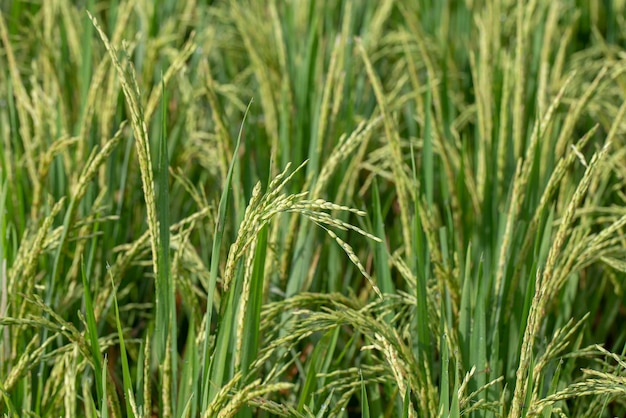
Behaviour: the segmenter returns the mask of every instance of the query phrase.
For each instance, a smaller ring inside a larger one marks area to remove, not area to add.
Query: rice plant
[[[3,416],[174,417],[427,417],[626,416],[626,344],[624,279],[626,271],[626,117],[626,1],[578,2],[563,0],[400,1],[331,0],[106,1],[16,1],[0,4],[0,339],[0,412]]]

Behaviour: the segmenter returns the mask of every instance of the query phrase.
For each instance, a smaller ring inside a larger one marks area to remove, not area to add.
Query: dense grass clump
[[[85,1],[13,1],[0,7],[0,413],[7,416],[264,417],[423,417],[626,416],[626,237],[626,1],[519,1],[357,0]]]

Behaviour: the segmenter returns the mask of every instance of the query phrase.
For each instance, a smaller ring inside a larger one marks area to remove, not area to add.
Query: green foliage
[[[626,3],[549,1],[270,0],[190,1],[16,1],[0,6],[0,273],[0,414],[40,416],[231,417],[417,417],[626,416],[626,345],[624,279],[626,272],[625,63]]]

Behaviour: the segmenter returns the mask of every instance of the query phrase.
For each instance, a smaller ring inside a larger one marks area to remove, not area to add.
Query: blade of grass
[[[315,408],[315,402],[313,397],[318,385],[318,375],[325,357],[324,354],[329,348],[329,344],[335,334],[335,330],[331,330],[326,333],[316,345],[308,360],[309,365],[306,372],[306,377],[299,396],[298,411],[303,413],[305,405],[308,405],[313,411]]]
[[[197,383],[200,370],[199,362],[200,358],[196,344],[196,327],[194,317],[191,316],[188,331],[185,355],[182,368],[181,373],[178,397],[178,411],[180,411],[179,417],[197,417],[198,401],[197,389],[200,387]],[[182,403],[186,401],[186,405]]]
[[[316,418],[322,418],[327,415],[326,414],[326,413],[329,408],[334,392],[334,391],[331,390],[330,394],[328,396],[322,404],[317,414],[316,413]]]
[[[103,395],[99,398],[100,400],[100,416],[103,418],[108,418],[109,414],[108,413],[107,390],[107,375],[108,359],[106,355],[104,358],[101,376],[101,386],[103,391]]]
[[[468,367],[475,367],[479,371],[472,380],[470,388],[474,391],[485,385],[486,381],[486,352],[487,348],[486,327],[486,319],[485,304],[487,300],[486,287],[481,284],[488,279],[482,263],[479,263],[477,277],[479,281],[477,291],[474,297],[474,311],[472,317],[472,328],[470,338],[470,362]],[[474,413],[480,417],[484,416],[484,410],[479,410]],[[487,391],[483,391],[480,395],[483,400]]]
[[[451,418],[460,418],[460,409],[458,393],[459,387],[459,379],[458,366],[455,375],[455,381],[453,390],[452,395],[452,399],[449,414],[448,416]]]
[[[7,196],[8,185],[3,172],[0,175],[0,317],[4,317],[8,316],[8,288],[7,272],[8,234],[7,227],[8,217],[6,196]],[[0,328],[0,343],[0,364],[10,364],[9,333],[9,329],[3,325]]]
[[[361,373],[359,373],[360,374],[361,388],[361,414],[362,418],[369,418],[370,416],[369,405],[367,394],[366,386],[363,380]]]
[[[427,89],[425,105],[425,116],[423,138],[422,161],[424,190],[428,207],[431,211],[434,201],[434,163],[432,123],[431,100],[431,89]]]
[[[216,382],[210,382],[210,366],[212,362],[212,357],[209,351],[209,345],[214,293],[217,280],[219,264],[219,257],[224,230],[226,215],[228,208],[228,200],[233,172],[233,168],[236,163],[242,136],[244,123],[248,114],[252,101],[251,99],[246,109],[233,154],[233,158],[229,167],[228,173],[224,182],[223,191],[220,200],[213,242],[211,258],[209,285],[207,295],[206,318],[206,324],[204,340],[203,359],[203,373],[202,396],[201,410],[205,411],[214,395],[213,386]]]
[[[412,223],[412,231],[413,241],[411,259],[411,266],[415,274],[416,280],[416,310],[413,316],[412,326],[416,333],[417,337],[413,345],[413,351],[420,364],[425,364],[422,360],[428,358],[424,353],[430,346],[430,332],[428,326],[427,283],[429,279],[430,263],[430,259],[427,255],[428,251],[428,244],[425,239],[422,224],[420,211],[424,209],[420,207],[419,200],[418,190],[413,190],[414,208]],[[415,163],[416,160],[413,147],[411,144],[411,151],[412,175],[414,184],[418,184],[418,178],[417,169]]]
[[[98,399],[103,399],[105,396],[104,388],[102,384],[103,380],[103,371],[102,356],[98,340],[97,328],[91,294],[88,281],[85,272],[84,263],[82,263],[82,273],[83,293],[85,310],[87,325],[88,329],[87,329],[92,357],[96,384],[96,388]]]
[[[427,295],[427,283],[429,275],[430,263],[430,259],[423,256],[427,250],[428,244],[422,240],[421,214],[419,214],[420,206],[416,204],[413,222],[414,247],[414,260],[417,280],[416,293],[416,314],[414,317],[414,321],[417,332],[416,353],[420,364],[426,364],[423,362],[428,362],[429,354],[429,350],[431,346],[430,332],[428,324],[429,323]]]
[[[223,297],[222,305],[220,308],[220,316],[214,350],[210,362],[210,380],[209,397],[212,402],[221,391],[224,385],[228,385],[234,371],[232,354],[234,350],[232,336],[237,323],[238,304],[242,289],[242,283],[243,269],[240,261],[234,271],[235,281]],[[207,411],[203,409],[203,414]]]
[[[446,314],[446,310],[443,298],[441,299],[441,310],[442,314],[440,322],[441,332],[440,338],[441,356],[441,373],[439,394],[440,394],[439,404],[439,414],[443,414],[443,417],[448,417],[450,413],[450,404],[449,368],[450,358],[447,337],[443,330],[445,330]]]
[[[260,336],[260,318],[262,309],[264,282],[265,265],[267,249],[268,227],[266,224],[258,234],[255,257],[250,286],[250,294],[245,314],[243,347],[241,361],[241,369],[244,377],[243,382],[249,382],[254,376],[247,377],[250,365],[256,358],[258,353]]]
[[[133,409],[131,406],[131,401],[134,405],[135,402],[133,394],[132,382],[124,337],[122,323],[120,319],[118,302],[113,278],[111,275],[111,285],[113,288],[113,300],[115,316],[115,320],[120,346],[120,356],[122,367],[123,386],[125,403],[126,405],[126,416],[134,417]]]
[[[177,337],[176,300],[176,287],[171,274],[169,249],[170,251],[170,235],[169,166],[167,132],[166,103],[167,99],[163,77],[161,73],[161,87],[162,91],[161,106],[161,132],[158,153],[158,160],[156,168],[156,191],[158,203],[156,207],[159,230],[159,236],[157,242],[159,243],[158,272],[156,283],[156,319],[155,332],[158,343],[156,347],[170,347],[171,366],[164,368],[163,383],[164,390],[171,386],[171,392],[163,395],[171,400],[172,416],[176,416],[176,409],[177,379],[178,373],[177,369],[178,359],[176,335]]]
[[[372,186],[373,215],[374,227],[374,235],[380,238],[382,242],[370,242],[374,249],[374,259],[377,283],[380,289],[383,294],[395,294],[395,287],[392,280],[387,247],[388,244],[386,239],[385,226],[380,201],[380,196],[378,186],[378,181],[375,179]]]
[[[412,411],[410,398],[411,392],[409,386],[407,386],[404,398],[402,412],[402,418],[410,418],[412,415]]]
[[[19,416],[19,414],[16,409],[11,400],[11,398],[8,393],[7,393],[1,388],[0,387],[0,392],[2,395],[6,408],[5,410],[9,412],[10,416]]]

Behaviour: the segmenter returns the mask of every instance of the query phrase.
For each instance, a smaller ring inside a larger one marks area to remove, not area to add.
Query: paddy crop
[[[626,266],[626,53],[625,2],[365,0],[308,1],[29,1],[17,0],[0,5],[0,412],[6,416],[265,417],[421,417],[624,416],[626,412],[626,314],[624,289]]]

